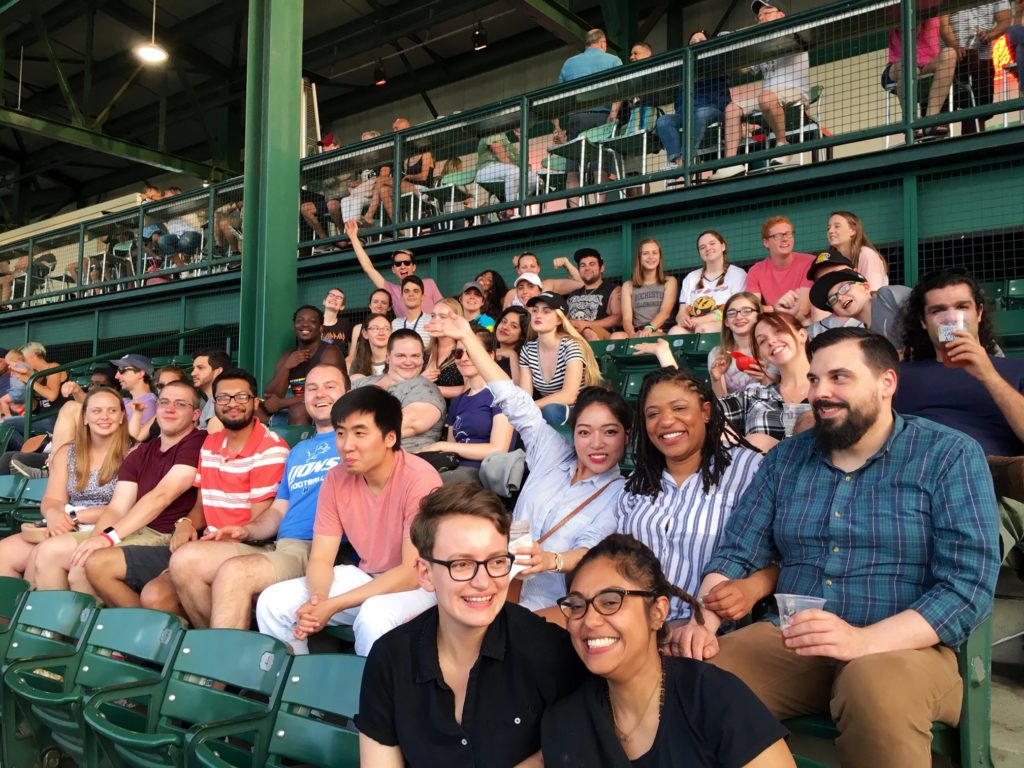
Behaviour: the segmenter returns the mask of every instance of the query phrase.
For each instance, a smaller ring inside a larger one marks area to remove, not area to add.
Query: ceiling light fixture
[[[387,79],[385,67],[382,59],[378,59],[373,72],[373,77],[374,85],[378,86],[382,86],[386,85]]]
[[[474,51],[480,51],[486,49],[488,44],[486,32],[482,23],[478,20],[472,36]]]
[[[156,43],[155,38],[157,3],[153,0],[151,38],[149,43],[137,46],[134,50],[135,55],[146,64],[156,64],[164,62],[169,58],[167,51]]]

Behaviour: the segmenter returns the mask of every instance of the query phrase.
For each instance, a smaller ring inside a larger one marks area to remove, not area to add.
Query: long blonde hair
[[[75,489],[80,492],[84,491],[88,484],[90,472],[89,465],[89,455],[92,442],[91,432],[86,423],[86,416],[90,400],[98,394],[105,393],[114,397],[118,403],[122,403],[121,395],[110,387],[100,387],[89,392],[83,402],[74,438],[75,458]],[[98,485],[104,485],[116,478],[124,458],[131,446],[128,424],[126,417],[121,422],[117,430],[113,435],[105,457],[99,471]]]
[[[435,356],[439,354],[440,344],[440,337],[433,337],[430,341],[425,357],[425,367],[433,361],[438,368],[446,361],[440,360],[434,360]],[[446,297],[437,302],[435,306],[443,304],[452,310],[452,312],[461,317],[466,317],[461,304],[457,299],[450,297]]]
[[[648,244],[653,244],[658,247],[659,257],[659,264],[656,270],[655,280],[658,285],[666,283],[666,278],[664,264],[664,256],[662,248],[659,241],[653,238],[645,238],[638,243],[634,257],[633,265],[632,280],[634,288],[642,286],[644,278],[644,269],[642,264],[641,255],[644,246]]]
[[[560,328],[556,329],[556,336],[560,337],[566,335],[576,341],[584,358],[584,386],[595,386],[600,384],[603,380],[596,358],[588,341],[574,327],[566,314],[558,309],[554,309],[560,322]]]

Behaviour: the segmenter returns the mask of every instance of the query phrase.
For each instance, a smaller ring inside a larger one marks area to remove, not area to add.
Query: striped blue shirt
[[[530,471],[516,504],[513,520],[530,520],[531,536],[535,542],[599,489],[611,482],[605,490],[542,544],[544,551],[563,552],[577,548],[590,548],[615,530],[615,509],[625,481],[617,464],[603,473],[575,483],[570,482],[579,464],[573,446],[545,421],[539,409],[527,393],[509,380],[488,383],[488,388],[493,394],[494,400],[522,438]],[[523,583],[520,604],[532,610],[553,606],[558,598],[566,594],[564,573],[539,573]]]
[[[670,582],[696,597],[704,568],[717,548],[726,524],[741,496],[752,480],[764,457],[759,453],[743,447],[733,447],[730,451],[732,461],[725,470],[719,483],[705,494],[701,475],[698,471],[678,485],[667,470],[663,471],[661,492],[655,497],[623,493],[619,500],[617,531],[631,534],[652,549],[659,559]],[[669,620],[689,617],[690,607],[677,598],[672,598]]]
[[[892,432],[880,450],[853,473],[839,470],[816,448],[813,430],[787,439],[770,451],[726,528],[722,545],[705,570],[738,579],[777,561],[781,566],[777,592],[825,597],[827,609],[854,626],[868,626],[908,609],[918,612],[933,627],[943,644],[955,649],[991,611],[999,561],[996,500],[986,460],[977,442],[963,434],[925,419],[896,415]]]

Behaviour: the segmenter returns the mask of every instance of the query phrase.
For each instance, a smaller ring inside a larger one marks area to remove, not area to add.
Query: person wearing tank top
[[[623,331],[612,334],[612,338],[632,338],[661,334],[670,325],[678,291],[678,282],[676,278],[665,273],[664,264],[660,243],[652,238],[645,238],[638,244],[634,259],[631,279],[626,281],[622,289]]]
[[[296,345],[294,349],[283,353],[277,360],[272,380],[265,386],[264,407],[271,416],[271,424],[309,424],[309,417],[304,405],[303,394],[306,374],[309,369],[319,364],[329,364],[344,370],[343,354],[337,345],[322,341],[323,315],[319,308],[306,305],[296,310],[293,316],[293,327],[296,337]]]

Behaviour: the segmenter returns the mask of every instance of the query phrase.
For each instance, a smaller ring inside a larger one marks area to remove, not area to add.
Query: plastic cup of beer
[[[780,620],[780,628],[784,630],[789,627],[792,617],[802,611],[810,609],[823,609],[827,599],[803,595],[782,593],[776,593],[775,598],[777,603]]]
[[[961,310],[950,310],[941,313],[936,317],[938,342],[940,342],[939,355],[940,361],[948,367],[962,367],[966,364],[951,361],[946,354],[946,345],[956,339],[955,330],[967,331],[966,314]]]

